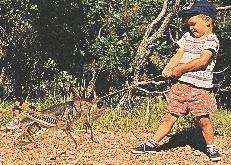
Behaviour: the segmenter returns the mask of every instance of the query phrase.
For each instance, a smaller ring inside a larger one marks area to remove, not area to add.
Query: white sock
[[[215,148],[215,145],[213,144],[209,144],[205,147],[210,148]]]
[[[146,142],[146,146],[147,145],[151,147],[157,147],[158,146],[158,142],[154,141],[156,140],[150,139]]]

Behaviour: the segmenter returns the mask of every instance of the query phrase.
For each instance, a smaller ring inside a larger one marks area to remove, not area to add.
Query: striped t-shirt
[[[179,64],[184,64],[189,62],[195,59],[200,58],[201,51],[204,50],[210,50],[214,53],[212,58],[207,65],[203,68],[197,70],[184,73],[178,80],[184,82],[189,83],[198,87],[207,88],[212,88],[213,86],[213,70],[215,66],[215,63],[216,55],[219,49],[219,41],[216,35],[214,34],[208,35],[207,37],[200,39],[202,38],[195,38],[188,32],[183,35],[183,36],[177,43],[180,47],[184,49],[184,53],[182,59],[181,59]]]

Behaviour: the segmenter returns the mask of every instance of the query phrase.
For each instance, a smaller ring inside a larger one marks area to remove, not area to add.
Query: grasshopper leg
[[[26,134],[30,141],[35,142],[35,140],[28,130],[28,126],[22,126],[22,129],[25,134]]]
[[[75,150],[77,147],[77,143],[74,137],[72,136],[71,131],[71,127],[70,123],[67,123],[65,130],[64,130],[69,137],[71,138],[75,145]]]
[[[94,140],[92,127],[90,123],[88,122],[87,122],[83,125],[85,125],[86,131],[87,132],[88,127],[90,130],[90,134],[92,142],[96,142]]]

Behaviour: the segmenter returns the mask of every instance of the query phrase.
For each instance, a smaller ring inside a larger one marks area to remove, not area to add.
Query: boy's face
[[[186,18],[186,23],[189,25],[191,33],[197,38],[203,38],[207,36],[207,35],[211,33],[211,18],[208,17],[203,15],[194,15],[196,16],[192,16],[187,19]]]

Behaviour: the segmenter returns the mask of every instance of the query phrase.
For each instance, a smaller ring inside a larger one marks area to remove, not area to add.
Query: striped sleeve
[[[177,41],[177,43],[179,47],[184,49],[185,48],[186,38],[188,34],[189,33],[185,33],[180,39],[180,40]]]
[[[218,41],[217,37],[211,36],[213,37],[209,37],[205,42],[203,48],[203,50],[212,50],[216,52],[217,53],[219,49],[219,39]]]

